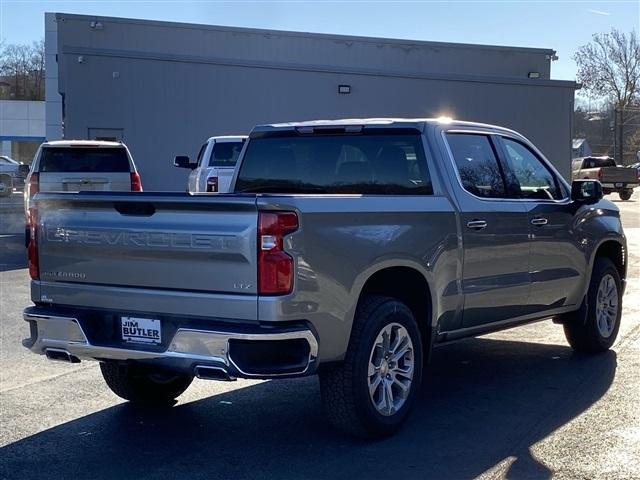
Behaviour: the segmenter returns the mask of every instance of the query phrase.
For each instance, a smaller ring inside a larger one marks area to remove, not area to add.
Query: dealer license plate
[[[615,187],[618,188],[623,187],[623,183],[619,182],[617,183],[615,183]]]
[[[135,343],[153,344],[155,345],[161,343],[161,321],[157,319],[153,319],[132,317],[121,317],[121,326],[122,340],[126,342]]]

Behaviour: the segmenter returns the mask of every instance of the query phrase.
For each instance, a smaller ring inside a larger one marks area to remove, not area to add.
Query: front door
[[[566,305],[574,304],[580,296],[579,292],[586,266],[585,256],[573,231],[574,214],[576,209],[570,200],[569,191],[541,157],[524,143],[517,139],[508,137],[500,137],[505,165],[515,179],[516,195],[521,198],[527,209],[530,230],[531,252],[530,268],[532,284],[527,310],[531,314],[543,312]]]
[[[491,135],[482,133],[449,132],[446,137],[458,171],[459,180],[464,190],[457,195],[461,210],[462,236],[464,253],[462,286],[464,297],[463,327],[467,328],[517,317],[523,314],[528,298],[530,285],[529,262],[530,251],[529,234],[529,224],[526,206],[520,200],[508,198],[506,182],[498,159],[496,145]]]

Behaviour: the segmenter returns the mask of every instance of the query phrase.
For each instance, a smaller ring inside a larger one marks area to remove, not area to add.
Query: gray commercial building
[[[550,80],[550,66],[556,52],[550,49],[522,48],[427,42],[211,26],[55,13],[45,17],[47,65],[47,138],[122,138],[132,151],[147,190],[185,190],[187,173],[172,167],[172,157],[177,154],[196,155],[201,144],[208,136],[247,133],[255,124],[314,119],[331,119],[347,117],[447,117],[498,124],[518,130],[530,138],[565,175],[569,174],[571,155],[571,122],[576,82]]]

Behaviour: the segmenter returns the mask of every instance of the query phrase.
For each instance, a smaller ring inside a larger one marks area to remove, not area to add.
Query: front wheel
[[[101,362],[100,366],[103,377],[108,386],[116,395],[133,403],[145,404],[168,405],[172,404],[176,398],[186,390],[192,382],[193,376],[160,371],[137,365],[125,365],[112,362]]]
[[[619,195],[621,200],[626,201],[630,199],[631,198],[633,194],[633,190],[632,189],[628,189],[626,190],[622,190],[618,192]]]
[[[622,307],[622,291],[619,273],[612,261],[607,258],[598,257],[595,261],[586,301],[587,305],[586,312],[581,315],[577,314],[564,324],[564,332],[569,343],[574,350],[585,353],[596,353],[608,350],[613,344],[617,336],[620,326]]]
[[[325,413],[331,423],[340,430],[358,437],[371,438],[387,436],[397,431],[408,416],[416,400],[421,385],[423,357],[420,333],[412,312],[404,303],[392,298],[377,296],[368,296],[361,300],[356,313],[347,354],[343,363],[320,371],[320,385]]]

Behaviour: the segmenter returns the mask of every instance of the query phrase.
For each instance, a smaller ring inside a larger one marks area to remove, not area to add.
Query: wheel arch
[[[429,359],[432,345],[435,337],[433,324],[435,301],[433,294],[433,290],[427,277],[418,266],[404,262],[399,264],[391,264],[383,265],[368,274],[362,283],[357,298],[357,303],[354,309],[353,315],[362,298],[369,295],[377,295],[395,298],[406,304],[412,312],[418,325],[422,339],[424,358]]]
[[[626,244],[623,239],[610,237],[602,240],[593,250],[589,265],[588,276],[585,287],[585,296],[590,284],[596,258],[601,257],[610,259],[616,268],[624,285],[624,283],[626,278],[628,259]]]

